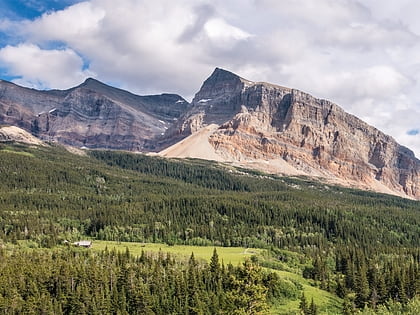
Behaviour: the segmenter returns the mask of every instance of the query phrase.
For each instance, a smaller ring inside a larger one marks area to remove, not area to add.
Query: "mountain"
[[[207,151],[215,160],[232,162],[243,166],[292,175],[305,175],[319,177],[335,183],[420,199],[420,162],[410,150],[398,144],[394,139],[346,112],[337,105],[326,100],[317,99],[301,91],[266,83],[246,80],[230,72],[217,68],[205,82],[193,100],[191,109],[167,132],[167,139],[173,137],[177,139],[193,134],[195,139],[200,135],[202,141],[208,141]],[[162,155],[172,157],[202,157],[203,151],[196,153],[190,143],[193,136],[189,137],[162,152]],[[214,126],[210,132],[207,126]]]
[[[120,149],[135,151],[157,152],[166,157],[192,157],[226,162],[271,173],[317,177],[328,182],[420,199],[420,162],[410,150],[398,144],[394,139],[346,112],[334,103],[316,98],[301,91],[263,82],[252,82],[226,70],[216,68],[200,89],[190,104],[180,96],[171,94],[140,96],[104,84],[93,79],[87,79],[83,84],[68,90],[39,91],[25,88],[4,81],[0,81],[0,123],[19,126],[40,138],[80,147]]]
[[[44,140],[52,140],[74,146],[84,146],[90,148],[105,148],[131,150],[135,151],[152,150],[155,142],[165,131],[185,110],[190,104],[181,97],[173,94],[166,94],[147,96],[139,96],[104,84],[96,80],[89,78],[79,86],[63,91],[58,90],[40,91],[21,87],[6,81],[0,81],[0,123],[18,126],[30,132],[34,135]]]

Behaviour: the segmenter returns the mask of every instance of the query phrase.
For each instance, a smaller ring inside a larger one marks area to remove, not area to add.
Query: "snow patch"
[[[176,103],[185,103],[185,101],[183,100],[180,100],[176,101]]]
[[[201,99],[197,102],[200,103],[205,103],[213,99]]]

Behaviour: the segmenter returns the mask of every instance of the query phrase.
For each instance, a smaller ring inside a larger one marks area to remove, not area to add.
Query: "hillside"
[[[76,241],[87,237],[111,241],[162,242],[171,244],[256,247],[270,249],[271,255],[259,261],[263,266],[297,273],[313,282],[317,286],[361,307],[366,303],[384,304],[388,299],[404,303],[418,294],[420,226],[419,202],[391,196],[331,186],[304,178],[282,178],[201,160],[171,160],[143,155],[108,151],[91,151],[88,156],[73,155],[60,146],[30,146],[14,144],[0,144],[0,238],[7,244],[25,240],[34,246],[53,247],[65,240]]]

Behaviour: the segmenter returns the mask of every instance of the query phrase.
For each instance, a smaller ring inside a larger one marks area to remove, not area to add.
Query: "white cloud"
[[[96,7],[91,2],[81,2],[83,3],[76,4],[64,10],[46,13],[40,18],[33,21],[28,21],[24,23],[24,27],[33,35],[33,39],[58,40],[68,40],[76,37],[87,38],[94,36],[100,31],[100,21],[105,17],[106,13],[102,8]]]
[[[218,18],[216,19],[211,19],[204,25],[204,29],[208,37],[213,41],[215,45],[219,45],[231,48],[232,43],[249,38],[251,35],[244,31],[225,22],[224,20]]]
[[[23,85],[38,88],[54,87],[63,89],[78,84],[87,76],[92,75],[89,71],[82,71],[83,61],[72,49],[58,50],[43,50],[37,46],[32,44],[21,44],[15,47],[10,46],[0,49],[0,62],[8,67],[9,71],[20,76],[19,79],[14,80],[14,82]]]
[[[0,30],[10,32],[14,31],[27,43],[12,47],[3,48],[2,53],[14,50],[21,58],[12,58],[7,62],[9,73],[22,76],[26,82],[42,81],[46,87],[63,87],[66,83],[63,74],[68,73],[67,88],[93,71],[100,80],[117,83],[133,92],[142,93],[176,92],[190,98],[216,66],[223,67],[255,81],[266,81],[303,90],[316,96],[334,101],[347,110],[393,136],[403,144],[410,146],[420,157],[420,135],[407,135],[407,130],[420,128],[420,45],[420,24],[417,13],[420,8],[418,1],[406,0],[386,2],[377,0],[258,0],[174,0],[120,0],[116,6],[114,0],[91,0],[74,5],[60,11],[48,13],[35,20],[11,24],[7,21],[0,22]],[[44,59],[56,60],[56,73],[37,73],[37,66],[27,62],[31,57],[45,69],[54,65]],[[57,41],[65,50],[46,50]],[[89,71],[84,69],[80,55],[89,61]],[[47,58],[35,57],[36,50],[41,56],[54,55]],[[404,120],[404,115],[410,115],[410,120]],[[59,60],[65,64],[60,67]]]

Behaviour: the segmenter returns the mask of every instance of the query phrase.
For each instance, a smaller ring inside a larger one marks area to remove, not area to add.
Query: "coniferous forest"
[[[169,160],[145,155],[106,151],[91,151],[82,156],[71,154],[60,146],[36,147],[8,143],[0,146],[0,312],[9,314],[266,314],[279,298],[300,299],[300,311],[304,314],[322,314],[322,310],[301,295],[297,283],[294,289],[285,290],[285,281],[274,271],[292,269],[320,289],[330,292],[342,299],[341,314],[388,314],[417,314],[419,309],[420,269],[420,202],[387,195],[331,186],[305,178],[278,177],[201,160]],[[94,252],[63,245],[64,240],[72,242],[85,238],[113,241],[146,242],[208,246],[240,246],[266,249],[269,257],[254,257],[240,266],[224,265],[218,258],[215,251],[210,264],[191,257],[184,260],[165,254],[135,256],[110,250]],[[28,244],[26,248],[17,245],[23,243]]]

